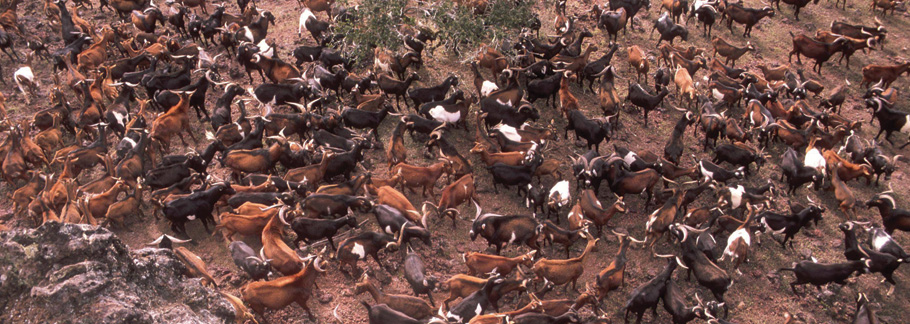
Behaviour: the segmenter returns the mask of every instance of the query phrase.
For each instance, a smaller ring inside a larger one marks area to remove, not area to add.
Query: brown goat
[[[595,278],[595,290],[597,299],[602,301],[610,291],[616,290],[624,285],[624,276],[627,259],[626,254],[631,242],[644,243],[636,240],[629,235],[612,232],[619,237],[620,242],[620,246],[612,262],[605,268],[598,273]]]
[[[881,82],[881,88],[886,89],[902,74],[906,73],[910,73],[910,62],[896,65],[878,65],[870,64],[862,68],[863,79],[860,85],[862,87],[867,87],[877,82]]]
[[[486,274],[495,271],[502,276],[508,276],[520,264],[530,267],[533,263],[533,256],[538,251],[533,251],[512,258],[495,255],[489,255],[476,252],[467,252],[463,254],[463,259],[468,269],[468,275]]]
[[[857,164],[849,161],[840,156],[835,151],[828,149],[824,149],[822,154],[826,161],[827,167],[830,170],[836,170],[841,180],[846,182],[861,177],[865,177],[867,181],[867,185],[870,183],[874,175],[874,172],[870,164]]]
[[[232,173],[238,180],[241,172],[254,173],[263,173],[272,170],[279,159],[288,149],[288,143],[275,142],[270,147],[266,148],[247,150],[234,150],[229,152],[224,158],[223,165],[233,170]]]
[[[886,14],[889,9],[891,10],[891,14],[893,17],[895,9],[898,5],[904,1],[890,0],[872,0],[870,8],[871,8],[871,12],[875,15],[875,8],[882,8],[882,17]]]
[[[153,121],[150,136],[153,140],[157,142],[161,150],[162,156],[169,148],[169,143],[172,136],[178,134],[184,146],[188,146],[182,134],[187,133],[195,143],[197,141],[190,126],[188,111],[189,105],[189,99],[196,90],[188,92],[179,92],[180,101],[165,113],[159,116]]]
[[[628,58],[630,66],[637,72],[638,82],[641,82],[643,74],[645,77],[645,84],[647,84],[647,76],[649,69],[649,63],[645,54],[637,45],[632,45],[634,46],[629,47],[628,54]]]
[[[357,295],[368,292],[376,302],[378,304],[386,304],[391,308],[415,319],[421,319],[429,317],[433,315],[433,307],[427,302],[420,298],[406,295],[392,294],[385,294],[369,281],[369,277],[365,272],[361,278],[360,282],[356,283],[354,294]]]
[[[421,217],[424,216],[419,212],[401,192],[389,186],[381,186],[383,187],[374,188],[375,193],[377,196],[377,204],[383,204],[388,205],[402,213],[402,215],[411,221],[415,224],[424,224],[426,219]]]
[[[27,184],[15,190],[10,198],[13,202],[13,212],[16,216],[21,213],[23,208],[27,206],[31,200],[33,200],[45,187],[50,179],[46,175],[39,171],[29,171],[26,173],[31,174],[31,178]]]
[[[140,217],[143,217],[141,209],[142,203],[141,199],[142,191],[138,188],[134,188],[131,194],[127,195],[123,200],[117,201],[109,206],[105,215],[105,220],[102,224],[102,226],[111,222],[116,222],[120,228],[124,228],[125,218],[131,215],[136,215]]]
[[[220,291],[219,293],[231,304],[235,311],[235,324],[243,324],[249,321],[253,322],[254,324],[258,324],[254,316],[244,304],[242,299],[230,294]]]
[[[102,33],[102,38],[77,55],[77,69],[84,73],[95,69],[107,60],[107,49],[115,36],[113,30],[106,26]]]
[[[218,283],[206,269],[206,265],[200,257],[184,247],[175,247],[173,250],[181,262],[186,266],[187,272],[187,276],[193,278],[202,278],[202,282],[210,284],[213,287],[217,287]]]
[[[731,65],[731,67],[735,67],[735,61],[748,52],[754,52],[755,50],[754,46],[749,42],[743,47],[737,47],[731,44],[721,37],[714,37],[711,41],[714,48],[714,58],[719,54],[726,59],[725,63]]]
[[[491,46],[486,46],[486,51],[481,51],[475,59],[475,62],[481,67],[490,69],[493,75],[493,80],[499,80],[499,74],[509,67],[509,60]]]
[[[448,310],[448,303],[459,298],[465,298],[476,291],[480,290],[489,279],[485,279],[463,274],[456,274],[447,280],[442,286],[449,290],[450,295],[443,303],[445,309]],[[513,291],[521,291],[526,289],[526,284],[527,280],[524,280],[519,276],[518,280],[512,280],[508,279],[492,290],[490,297],[491,302],[495,305],[500,298]]]
[[[322,183],[327,168],[333,159],[333,154],[328,152],[324,152],[320,163],[318,164],[301,167],[288,170],[285,175],[284,180],[297,182],[301,182],[315,190],[318,186],[321,181]]]
[[[103,218],[112,204],[116,202],[116,199],[120,192],[125,191],[128,187],[125,182],[119,179],[115,179],[118,180],[114,185],[104,192],[90,197],[86,196],[86,202],[89,211],[94,218]]]
[[[687,70],[678,65],[677,64],[674,76],[674,81],[680,100],[684,99],[687,100],[686,108],[688,108],[696,103],[696,97],[698,96],[698,92],[696,88],[699,85],[693,81],[692,77]]]
[[[536,275],[535,282],[543,281],[546,283],[552,283],[557,286],[564,285],[566,290],[568,289],[568,283],[571,282],[574,290],[577,292],[576,284],[578,279],[584,272],[584,263],[586,258],[595,246],[599,239],[589,239],[584,251],[579,257],[562,260],[549,260],[545,258],[540,259],[533,265],[531,269]]]
[[[220,228],[223,238],[230,243],[234,240],[234,235],[238,234],[246,236],[253,236],[262,234],[264,229],[267,225],[278,213],[279,209],[274,206],[263,208],[262,205],[251,203],[246,203],[232,212],[224,212],[219,215],[220,223],[215,226],[214,236]]]
[[[311,295],[318,274],[326,272],[322,268],[326,262],[316,257],[299,271],[294,274],[269,281],[257,281],[249,283],[241,289],[241,296],[245,303],[249,304],[253,311],[262,316],[266,309],[281,309],[294,302],[306,311],[312,321],[316,319],[306,304]]]
[[[765,79],[769,81],[781,81],[785,79],[786,74],[789,70],[790,64],[775,66],[770,67],[764,64],[756,65],[762,72]]]
[[[469,173],[452,183],[446,186],[442,191],[438,206],[428,201],[424,203],[424,208],[428,204],[434,207],[438,217],[449,216],[452,220],[452,227],[456,228],[456,218],[459,213],[457,207],[462,204],[466,203],[470,199],[475,200],[475,186],[473,174]],[[422,219],[426,218],[427,211],[425,209]]]
[[[579,196],[579,203],[583,212],[584,217],[591,220],[598,230],[597,234],[598,238],[602,233],[602,228],[613,218],[616,213],[626,213],[624,198],[622,197],[617,197],[617,199],[609,208],[605,209],[602,206],[595,193],[590,189],[585,189]]]
[[[507,165],[516,166],[521,165],[525,158],[525,152],[511,152],[493,153],[483,144],[475,141],[475,146],[469,152],[480,155],[481,159],[487,166],[491,166],[497,163],[502,163]]]
[[[568,72],[564,72],[564,77],[560,78],[560,86],[558,92],[559,97],[560,101],[560,109],[564,117],[568,119],[568,112],[571,110],[579,110],[578,99],[572,94],[569,88],[569,83],[575,79],[575,74]]]
[[[271,217],[261,233],[261,241],[263,245],[261,252],[261,259],[272,259],[271,266],[279,272],[287,276],[295,275],[302,270],[301,258],[287,245],[282,238],[282,230],[279,218],[283,217],[287,207],[283,206],[277,215]]]
[[[407,187],[411,193],[417,193],[412,189],[418,187],[423,187],[422,194],[426,197],[435,197],[434,187],[436,182],[443,173],[450,175],[454,173],[452,166],[452,162],[447,160],[443,160],[426,167],[419,167],[403,163],[399,163],[390,170],[390,174],[397,175],[401,177],[399,184],[402,191]]]
[[[856,220],[856,212],[855,210],[857,201],[855,196],[846,184],[840,177],[837,172],[832,172],[831,185],[835,193],[835,197],[839,203],[840,208],[848,220]],[[838,163],[835,168],[841,168],[843,164]]]
[[[395,164],[404,163],[407,161],[407,150],[404,144],[404,133],[407,127],[407,123],[403,120],[401,120],[396,127],[390,138],[386,155],[390,171]]]

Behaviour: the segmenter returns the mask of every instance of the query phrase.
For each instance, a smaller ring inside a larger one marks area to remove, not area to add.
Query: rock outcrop
[[[0,233],[0,323],[129,323],[133,324],[154,323],[233,323],[234,311],[231,305],[215,291],[202,285],[198,279],[190,279],[183,275],[186,269],[170,250],[149,248],[131,251],[111,232],[103,228],[52,222],[35,229]]]

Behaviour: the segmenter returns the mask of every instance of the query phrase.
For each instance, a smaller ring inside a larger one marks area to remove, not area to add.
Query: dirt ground
[[[816,192],[802,188],[795,197],[775,196],[773,210],[785,210],[789,199],[805,202],[807,194],[828,208],[818,229],[805,230],[796,236],[793,249],[785,249],[763,235],[764,245],[752,245],[749,262],[741,267],[742,274],[731,274],[735,282],[726,295],[731,321],[741,323],[782,323],[786,311],[809,323],[833,323],[851,321],[857,293],[866,293],[884,323],[900,323],[909,298],[906,266],[896,272],[897,287],[891,296],[885,295],[889,287],[877,273],[854,278],[842,289],[833,284],[821,295],[804,285],[800,292],[809,292],[805,298],[793,295],[788,285],[794,278],[791,274],[776,275],[774,271],[810,254],[822,262],[843,261],[843,236],[836,226],[844,220],[832,192]],[[793,18],[793,8],[786,4],[773,18],[761,20],[748,40],[741,37],[742,25],[735,25],[733,35],[718,23],[712,33],[736,44],[751,42],[758,50],[741,58],[736,66],[758,72],[754,65],[786,63],[791,44],[787,31],[811,35],[818,28],[826,29],[833,20],[872,26],[869,2],[851,2],[845,11],[826,0],[802,9],[800,22]],[[861,107],[861,67],[871,63],[890,64],[906,61],[908,16],[904,11],[880,18],[890,33],[884,50],[854,55],[850,69],[828,62],[820,75],[806,72],[832,90],[846,78],[853,84],[842,112],[847,118],[864,121],[859,134],[869,140],[878,130],[878,125],[868,125],[869,111]],[[467,270],[460,256],[467,251],[493,252],[482,239],[472,243],[467,236],[475,208],[465,205],[454,230],[449,221],[432,218],[433,246],[414,243],[430,274],[443,280]],[[338,263],[332,263],[309,304],[321,324],[332,321],[332,309],[336,307],[344,323],[366,323],[366,313],[358,301],[373,302],[368,295],[353,296],[354,279],[338,273]],[[601,146],[601,153],[608,154],[614,145],[660,153],[680,112],[671,110],[651,115],[651,129],[644,129],[641,114],[627,110],[620,116],[625,127],[611,142]],[[512,190],[503,190],[500,195],[493,195],[491,177],[475,155],[468,153],[474,131],[455,130],[449,140],[474,164],[476,182],[483,211],[504,214],[529,214],[521,198]],[[186,246],[207,261],[210,271],[221,280],[223,289],[236,295],[248,278],[240,276],[220,235],[210,237],[196,221],[187,226],[195,244]],[[622,307],[633,289],[659,273],[666,261],[652,257],[647,249],[630,249],[625,286],[607,297],[602,307],[611,322],[622,322]],[[661,3],[653,1],[650,12],[641,12],[636,20],[636,28],[618,39],[621,47],[612,61],[621,77],[617,91],[624,99],[627,82],[636,82],[626,60],[627,46],[638,45],[656,57],[656,40],[647,37]],[[258,7],[273,12],[278,24],[270,28],[269,37],[279,43],[280,56],[286,58],[297,44],[314,44],[308,34],[300,40],[296,33],[299,10],[294,2],[262,0]],[[50,106],[46,97],[52,84],[52,67],[44,61],[32,65],[43,87],[37,103],[27,106],[9,76],[18,64],[0,56],[8,82],[0,88],[9,98],[7,105],[13,117],[30,118],[33,112]],[[462,89],[472,92],[470,71],[461,62],[466,59],[438,49],[424,54],[425,63],[418,86],[434,85],[453,72],[462,79]],[[156,219],[150,207],[145,207],[142,216],[131,220],[125,229],[113,229],[132,249],[140,248],[163,233],[172,234],[166,221]],[[361,262],[371,275],[387,282],[381,289],[387,293],[412,294],[399,268],[402,259],[399,253],[386,252],[382,254],[387,269],[381,269],[373,261]],[[629,212],[616,217],[610,225],[641,239],[644,235],[644,222],[656,206],[644,206],[642,197],[627,196]],[[615,236],[605,235],[588,261],[580,283],[588,283],[612,260],[618,246]],[[49,27],[41,14],[44,5],[38,1],[21,3],[18,18],[29,34],[59,36],[59,32]],[[580,27],[591,29],[595,36],[588,42],[602,49],[592,54],[592,59],[602,55],[608,44],[605,33],[594,28],[587,14],[594,2],[573,0],[568,2],[568,15],[578,15]],[[779,143],[772,145],[770,162],[760,171],[741,183],[745,185],[762,185],[770,178],[780,189],[778,160],[786,147]],[[586,151],[561,137],[549,146],[546,156],[564,160],[563,177],[571,178],[569,155]],[[306,316],[298,306],[266,313],[269,323],[308,323]],[[905,206],[907,165],[901,163],[891,179],[899,206]],[[595,96],[574,85],[572,89],[588,117],[600,115]],[[709,300],[710,293],[676,271],[675,279],[694,305],[696,293]],[[433,162],[423,157],[423,143],[406,136],[410,164],[425,165]],[[537,3],[537,10],[544,25],[541,35],[554,34],[552,2]],[[868,200],[874,193],[886,190],[885,183],[878,187],[854,181],[849,184],[860,202]],[[556,110],[539,101],[535,105],[541,112],[541,124],[553,119],[560,134],[566,123]],[[385,153],[375,149],[366,155],[374,176],[385,177]],[[686,155],[693,153],[701,159],[710,156],[700,150],[703,132],[693,138],[691,130],[685,132]],[[707,49],[710,56],[710,43],[691,20],[689,24],[690,35],[687,43]],[[84,10],[82,16],[99,26],[114,20],[110,12],[100,13],[95,9]],[[859,219],[881,223],[878,211],[858,208]],[[656,324],[672,321],[661,305],[656,320],[646,313],[645,320]],[[388,117],[380,130],[385,143],[397,120]],[[358,222],[369,220],[363,230],[377,230],[374,215],[357,214]],[[574,298],[579,294],[555,289],[546,298]],[[502,311],[527,303],[527,296],[519,300],[502,302]],[[502,253],[511,257],[528,251],[525,247],[509,247]],[[543,250],[547,257],[562,258],[560,246]],[[899,231],[894,238],[905,246],[910,246],[910,236]],[[599,197],[605,205],[613,202],[614,196],[605,188]],[[656,249],[662,253],[674,253],[677,249],[662,241]],[[888,155],[903,153],[885,142],[881,149]],[[214,165],[210,171],[224,179],[229,172]],[[192,118],[198,134],[211,127]],[[407,194],[415,206],[426,200],[421,195]],[[4,216],[7,224],[17,225],[19,216]],[[449,294],[441,290],[434,294],[437,304]],[[101,172],[97,170],[79,178],[84,183]],[[692,207],[710,204],[712,199],[702,197]],[[247,237],[243,239],[258,249],[258,237]],[[11,206],[4,197],[3,207],[3,214],[11,214]],[[573,257],[581,253],[583,242],[572,248]],[[896,145],[903,145],[906,136],[894,135]],[[15,189],[4,183],[0,188],[7,195]],[[812,69],[808,59],[802,67],[794,62],[793,68]],[[581,310],[585,318],[594,317],[591,308]],[[759,8],[763,3],[749,0],[745,5]],[[543,183],[549,188],[557,179],[545,178]],[[220,91],[209,91],[212,105]],[[237,12],[235,3],[227,3],[228,12]],[[903,89],[908,81],[901,79],[894,86]],[[694,78],[699,81],[706,74],[701,70]],[[691,165],[692,160],[685,156],[683,165]],[[221,49],[209,48],[210,54],[220,53]],[[198,143],[194,149],[201,150],[207,143]],[[57,40],[51,46],[51,52],[60,46]],[[810,105],[817,105],[818,99],[810,98]],[[726,238],[718,238],[719,245],[723,245]],[[20,39],[17,49],[25,47]],[[896,105],[903,110],[902,99]],[[671,96],[669,103],[678,104]]]

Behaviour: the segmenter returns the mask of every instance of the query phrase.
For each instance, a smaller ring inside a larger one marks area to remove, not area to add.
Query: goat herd
[[[507,47],[485,46],[469,62],[474,90],[458,89],[462,79],[452,74],[431,88],[414,85],[443,54],[431,28],[399,25],[403,53],[374,47],[372,64],[353,61],[338,45],[346,35],[335,33],[335,22],[362,19],[357,6],[345,8],[329,0],[300,0],[299,36],[306,30],[316,45],[297,46],[284,61],[271,30],[282,22],[254,1],[238,0],[236,7],[196,0],[166,1],[102,0],[97,8],[90,0],[45,0],[26,21],[44,20],[49,25],[18,23],[19,0],[0,0],[0,49],[9,57],[0,70],[12,74],[18,92],[8,103],[1,92],[3,175],[14,209],[2,227],[34,227],[50,221],[108,226],[123,232],[146,210],[165,219],[173,235],[163,235],[153,244],[172,250],[186,264],[188,276],[218,288],[205,263],[188,248],[172,246],[189,240],[187,225],[199,220],[207,231],[219,231],[245,281],[236,297],[224,294],[236,310],[238,322],[264,320],[266,313],[296,303],[315,321],[307,302],[317,289],[336,288],[316,281],[336,265],[357,294],[370,293],[376,303],[362,302],[372,323],[603,323],[656,310],[661,299],[673,322],[729,323],[727,294],[752,255],[777,247],[752,248],[766,232],[786,251],[804,228],[835,221],[843,232],[844,258],[800,261],[778,271],[794,273],[789,286],[841,284],[855,274],[878,273],[895,289],[894,272],[910,257],[891,236],[897,230],[910,232],[910,212],[900,208],[889,182],[903,156],[886,154],[879,136],[896,146],[892,133],[910,134],[910,114],[894,108],[900,97],[891,85],[910,65],[865,65],[860,90],[838,77],[818,81],[789,65],[754,64],[760,72],[734,67],[739,59],[757,49],[751,42],[741,45],[710,33],[715,22],[744,27],[743,38],[776,10],[720,1],[663,0],[651,33],[658,31],[657,46],[608,44],[601,58],[589,60],[599,49],[585,39],[617,40],[652,4],[643,0],[613,0],[588,12],[568,13],[566,0],[539,5],[555,18],[556,35],[539,38],[540,20],[532,21]],[[852,25],[836,20],[813,36],[792,33],[792,55],[814,60],[813,71],[821,74],[823,64],[838,52],[848,65],[853,54],[884,49],[887,31],[876,18],[876,26]],[[420,245],[466,245],[459,216],[474,208],[469,239],[484,238],[496,253],[466,251],[461,257],[467,270],[442,282],[429,272],[450,260],[433,260],[434,268],[425,265]],[[629,247],[643,244],[653,256],[667,258],[666,266],[629,292],[618,317],[604,311],[602,304],[624,286]],[[400,250],[401,270],[414,295],[385,293],[373,274],[389,271],[379,254]],[[613,153],[600,155],[603,142],[634,135],[667,142],[662,154],[613,144]],[[861,135],[861,121],[841,115],[845,102],[866,106],[879,130],[873,141]],[[713,55],[699,47],[672,45],[689,39],[687,24],[694,17],[713,48]],[[683,290],[671,276],[677,267],[685,268],[714,299]],[[670,106],[664,117],[681,112],[670,133],[658,135],[648,113]],[[619,239],[614,260],[606,265],[587,261],[595,250],[614,235]],[[878,323],[869,298],[858,291],[854,323]],[[619,97],[615,53],[628,53],[627,97]],[[848,183],[856,179],[888,189],[863,202]],[[632,208],[644,217],[627,231],[611,225],[611,218]],[[555,140],[571,131],[588,152],[564,157],[573,150]],[[483,211],[509,202],[528,208],[507,216]],[[481,16],[493,0],[454,1]],[[810,189],[834,198],[836,208],[802,198]],[[100,23],[79,14],[116,12],[116,22]],[[759,169],[772,161],[781,177],[761,179]],[[872,9],[895,10],[896,0],[872,0]],[[525,305],[507,312],[500,301],[512,295]],[[566,299],[545,299],[545,294],[562,285]],[[579,103],[588,89],[597,96],[581,100],[600,106],[600,113]],[[578,281],[585,272],[596,274],[579,294]],[[796,19],[809,0],[783,0],[796,8]],[[865,217],[856,211],[877,206],[881,217]],[[451,219],[451,234],[446,220],[430,228],[429,215]],[[441,304],[432,296],[440,287],[450,294]],[[691,126],[695,143],[688,151],[685,132]],[[545,244],[564,246],[543,257]],[[699,149],[713,152],[713,158],[696,158]],[[370,257],[380,268],[361,269]],[[583,320],[588,305],[597,317]],[[644,241],[633,238],[628,232],[643,233]],[[435,163],[420,166],[424,154]],[[336,307],[335,319],[348,322]],[[604,180],[611,194],[600,194]],[[629,127],[644,124],[637,135]],[[571,171],[575,182],[562,178]],[[439,195],[435,188],[445,174]]]

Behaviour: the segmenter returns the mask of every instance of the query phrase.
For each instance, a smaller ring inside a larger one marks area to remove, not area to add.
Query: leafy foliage
[[[402,44],[398,29],[398,25],[413,25],[413,19],[404,14],[408,0],[362,0],[354,17],[351,21],[338,21],[335,25],[335,32],[345,35],[342,46],[351,52],[357,61],[362,61],[371,55],[372,47],[376,46],[393,51],[397,50]],[[342,4],[348,8],[348,0],[341,0]]]
[[[362,63],[372,55],[372,47],[377,46],[395,53],[403,44],[399,30],[402,25],[424,29],[430,28],[437,34],[437,39],[445,48],[453,50],[458,54],[461,47],[473,48],[484,42],[501,40],[511,37],[518,31],[529,26],[537,19],[532,10],[536,0],[486,0],[487,4],[483,12],[476,12],[473,6],[465,4],[459,5],[455,1],[445,0],[408,6],[408,0],[361,0],[353,20],[336,22],[334,32],[345,35],[341,45],[350,53],[354,59]],[[341,0],[342,5],[349,6],[349,0]]]
[[[533,5],[536,1],[524,0],[488,0],[484,12],[476,12],[473,7],[466,5],[456,5],[449,1],[443,1],[432,17],[433,23],[437,28],[439,38],[446,48],[451,49],[458,53],[460,46],[474,47],[485,41],[490,40],[494,42],[511,37],[519,30],[528,27],[537,19],[532,9]]]

